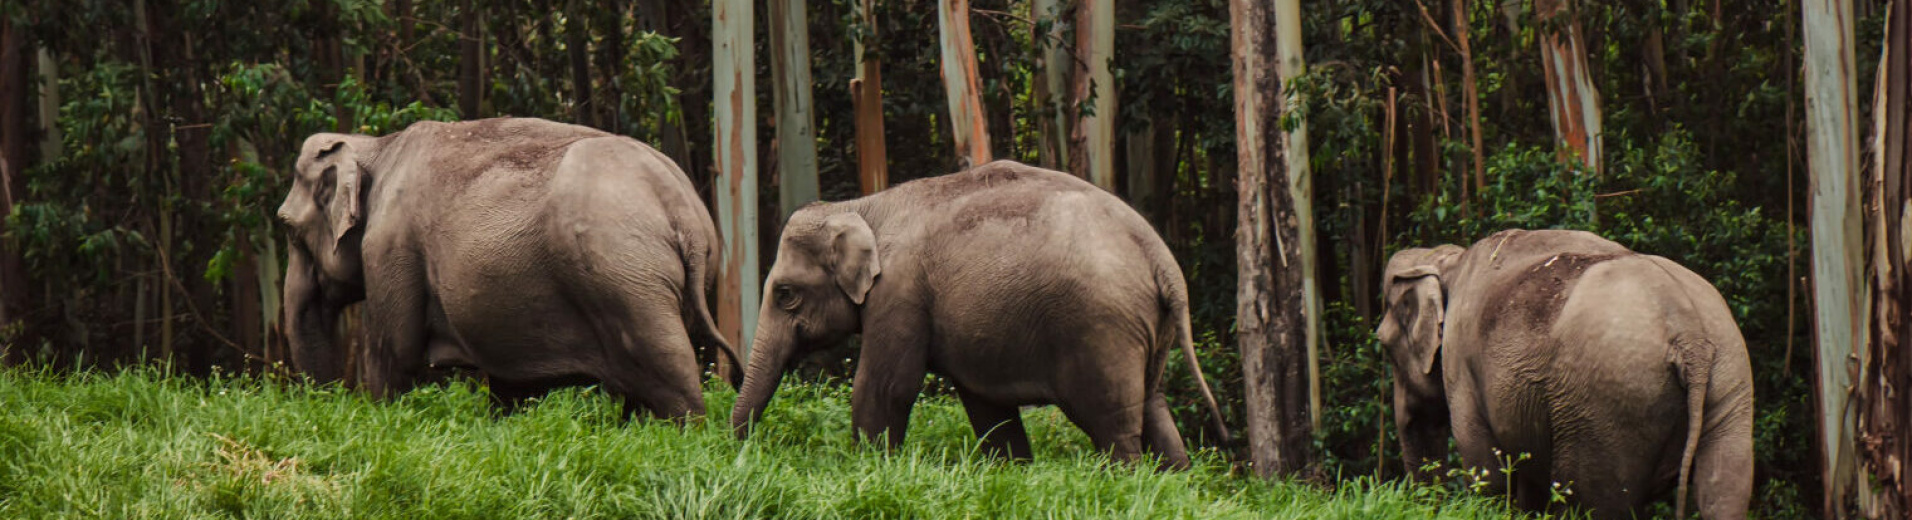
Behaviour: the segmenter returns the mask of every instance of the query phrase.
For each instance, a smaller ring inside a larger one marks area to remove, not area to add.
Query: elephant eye
[[[333,184],[336,178],[336,166],[327,166],[322,172],[319,180],[314,187],[313,192],[313,197],[316,205],[323,211],[330,201],[334,187]]]
[[[801,303],[801,297],[799,293],[791,287],[783,285],[775,286],[774,293],[775,301],[778,306],[786,310],[795,310]]]

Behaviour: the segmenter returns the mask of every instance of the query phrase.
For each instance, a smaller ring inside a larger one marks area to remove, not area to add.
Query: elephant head
[[[1377,337],[1389,350],[1394,366],[1394,407],[1397,432],[1403,448],[1403,459],[1408,471],[1424,479],[1433,475],[1421,475],[1419,469],[1427,461],[1440,459],[1450,432],[1448,410],[1439,360],[1446,309],[1446,289],[1442,276],[1459,258],[1464,249],[1451,245],[1444,245],[1433,249],[1419,248],[1404,250],[1391,257],[1384,271],[1384,292],[1388,308],[1376,331]]]
[[[793,213],[784,230],[775,262],[769,272],[743,385],[733,410],[732,425],[739,438],[748,437],[750,425],[759,418],[778,386],[786,365],[793,356],[833,346],[861,329],[861,310],[882,268],[873,230],[859,214],[841,210],[841,205],[813,204]]]
[[[305,141],[296,163],[292,186],[277,215],[290,229],[289,257],[283,294],[288,341],[297,368],[321,382],[337,381],[342,375],[342,357],[331,339],[335,323],[345,305],[364,298],[360,246],[365,216],[365,192],[372,179],[363,166],[376,151],[379,141],[372,137],[337,134],[316,134]]]

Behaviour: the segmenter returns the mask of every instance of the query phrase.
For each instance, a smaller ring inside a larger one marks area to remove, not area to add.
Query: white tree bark
[[[747,360],[760,301],[757,215],[756,126],[752,3],[747,0],[716,0],[713,5],[713,98],[717,179],[712,188],[716,195],[719,232],[724,245],[717,295],[717,319],[720,329]]]
[[[1863,479],[1854,479],[1855,467],[1854,423],[1850,371],[1865,364],[1865,350],[1858,347],[1867,330],[1866,295],[1862,281],[1864,263],[1859,162],[1858,101],[1856,93],[1854,31],[1851,5],[1848,0],[1807,0],[1802,3],[1807,111],[1807,157],[1812,188],[1811,207],[1812,272],[1819,390],[1818,395],[1819,433],[1823,448],[1822,469],[1828,510],[1851,496],[1853,485],[1865,486]]]
[[[776,92],[774,102],[777,113],[777,161],[780,211],[785,218],[803,205],[818,199],[817,158],[812,92],[813,87],[808,40],[807,6],[805,0],[770,0],[772,69]]]
[[[1077,59],[1083,60],[1076,64],[1074,93],[1077,112],[1071,135],[1073,149],[1070,154],[1072,171],[1106,190],[1114,192],[1116,183],[1113,162],[1113,143],[1117,94],[1109,63],[1113,53],[1114,19],[1115,4],[1109,0],[1079,0],[1076,29]],[[1089,112],[1079,110],[1084,103],[1093,105]]]
[[[1307,125],[1303,120],[1284,136],[1283,151],[1290,195],[1293,199],[1298,227],[1298,240],[1306,332],[1308,385],[1310,393],[1309,408],[1312,427],[1319,429],[1322,403],[1319,376],[1319,359],[1323,305],[1317,280],[1317,243],[1312,206],[1312,177],[1309,164]],[[1301,24],[1300,0],[1275,0],[1273,13],[1276,25],[1276,70],[1284,92],[1288,82],[1301,76],[1305,71]]]

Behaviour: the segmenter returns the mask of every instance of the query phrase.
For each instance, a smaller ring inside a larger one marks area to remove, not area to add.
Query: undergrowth
[[[67,374],[22,369],[0,370],[0,517],[9,518],[967,518],[1469,518],[1509,516],[1491,500],[1422,487],[1360,479],[1341,482],[1335,489],[1242,476],[1214,452],[1198,452],[1190,472],[1159,473],[1142,466],[1110,465],[1053,407],[1025,410],[1037,461],[1020,465],[980,456],[960,406],[949,397],[926,397],[916,408],[906,446],[891,453],[854,442],[850,432],[847,389],[841,385],[787,383],[750,441],[734,440],[726,423],[734,394],[719,382],[707,389],[709,415],[686,426],[651,420],[624,421],[615,401],[591,388],[560,390],[507,415],[496,411],[481,387],[461,382],[425,387],[390,402],[375,402],[359,392],[246,376],[185,379],[145,369]]]

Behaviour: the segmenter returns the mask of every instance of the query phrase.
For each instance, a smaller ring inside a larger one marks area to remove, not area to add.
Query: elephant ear
[[[349,231],[363,224],[363,210],[362,206],[364,182],[362,169],[357,158],[357,153],[347,136],[322,134],[317,137],[331,140],[321,144],[315,159],[325,170],[321,182],[332,195],[326,204],[332,229],[335,250]]]
[[[881,270],[873,231],[865,220],[855,213],[840,213],[825,218],[823,229],[829,238],[829,262],[837,285],[855,304],[862,305]]]
[[[1414,317],[1407,326],[1407,343],[1412,364],[1423,375],[1431,375],[1443,343],[1442,333],[1444,324],[1445,300],[1440,278],[1433,266],[1418,266],[1396,278],[1396,283],[1407,283],[1412,285],[1399,304],[1412,306]]]

